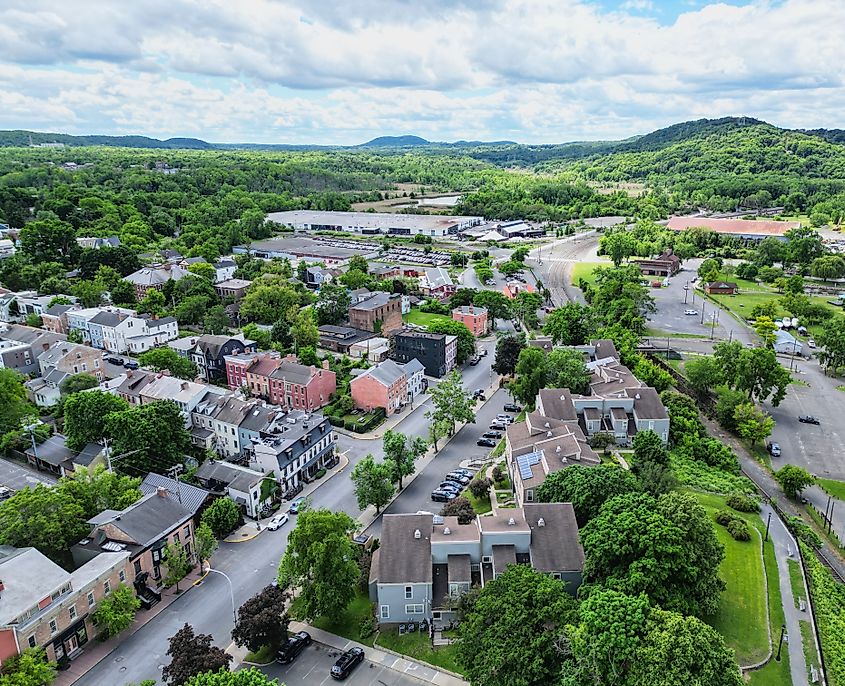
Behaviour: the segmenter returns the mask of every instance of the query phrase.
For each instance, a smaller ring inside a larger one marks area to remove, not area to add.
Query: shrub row
[[[832,686],[845,686],[845,587],[836,583],[831,574],[816,557],[813,551],[805,543],[799,543],[807,570],[817,624],[821,640],[821,648],[825,660],[828,683]]]

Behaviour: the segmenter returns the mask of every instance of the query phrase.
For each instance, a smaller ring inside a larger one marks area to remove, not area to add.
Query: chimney
[[[188,386],[188,382],[186,381],[182,381],[182,382],[180,385],[180,386],[182,390],[187,390]]]
[[[130,369],[125,372],[128,379],[133,377],[133,371]]]
[[[48,343],[44,342],[43,344],[42,342],[42,348],[44,352],[48,351],[50,346],[49,345]]]
[[[323,361],[322,359],[322,368],[325,370],[329,370],[330,368],[328,359],[324,359]]]
[[[161,486],[157,487],[156,492],[157,496],[164,498],[167,497],[168,493],[168,489],[164,487]]]

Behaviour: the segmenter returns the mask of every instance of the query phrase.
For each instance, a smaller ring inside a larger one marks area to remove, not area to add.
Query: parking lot
[[[10,488],[16,491],[21,490],[27,486],[32,487],[39,483],[50,485],[56,483],[56,479],[50,475],[30,469],[16,462],[9,460],[0,458],[0,485]]]
[[[296,684],[310,684],[323,686],[332,682],[329,671],[341,651],[315,642],[301,653],[294,662],[288,665],[273,664],[261,668],[265,674],[289,686]],[[433,671],[420,666],[413,666],[405,673],[392,669],[391,665],[396,664],[399,659],[387,654],[385,658],[391,662],[383,664],[375,663],[367,659],[356,667],[343,683],[352,686],[420,686],[424,681],[411,673],[411,669]],[[372,657],[368,650],[367,658]]]

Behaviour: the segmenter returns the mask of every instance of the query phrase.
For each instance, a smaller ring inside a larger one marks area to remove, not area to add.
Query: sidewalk
[[[372,663],[377,664],[438,686],[466,686],[467,682],[447,672],[441,671],[432,666],[405,658],[378,648],[366,646],[300,622],[290,621],[289,630],[294,632],[307,631],[314,641],[341,651],[356,646],[364,650],[366,659]]]
[[[266,518],[247,522],[233,532],[221,542],[230,543],[239,543],[251,540],[267,529],[267,525],[272,518],[283,510],[279,510]],[[337,466],[328,471],[323,478],[305,485],[301,493],[296,497],[308,497],[322,485],[341,472],[347,467],[349,463],[348,459],[344,453],[339,453],[339,462]]]
[[[177,595],[175,587],[163,590],[161,600],[149,610],[139,610],[134,621],[126,631],[103,642],[97,641],[94,636],[90,636],[82,654],[78,657],[72,660],[68,669],[58,672],[51,686],[69,686],[79,679],[118,648],[125,639],[135,633],[184,595],[192,588],[195,581],[202,577],[199,565],[179,583],[179,588],[183,591]]]

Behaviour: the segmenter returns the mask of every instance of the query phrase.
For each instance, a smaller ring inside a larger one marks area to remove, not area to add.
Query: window
[[[109,594],[111,589],[109,580],[106,580],[103,585],[104,590],[104,594],[108,595]]]
[[[36,640],[35,635],[33,635],[28,638],[28,644],[30,648],[35,648],[37,644],[36,645]]]
[[[185,539],[189,539],[191,534],[190,529],[190,525],[186,525],[183,529],[183,535]]]
[[[380,608],[380,618],[384,620],[389,619],[389,605],[381,605]]]
[[[558,572],[553,572],[551,576],[552,576],[552,578],[559,580],[562,578],[560,573]]]
[[[424,608],[423,604],[409,604],[405,606],[405,610],[406,614],[424,614]]]
[[[71,621],[75,620],[77,616],[77,614],[75,606],[70,606],[68,610],[69,617]]]
[[[134,562],[134,566],[135,574],[137,575],[141,573],[142,569],[140,560],[135,560]]]
[[[173,535],[173,539],[174,543],[180,543],[180,536],[178,532]]]
[[[412,599],[413,597],[413,587],[411,586],[405,586],[405,599]]]
[[[527,502],[533,502],[534,499],[533,490],[528,489],[530,490],[526,490],[525,496]]]
[[[49,623],[49,626],[51,634],[53,634],[57,633],[58,629],[55,619],[51,619]]]
[[[124,582],[126,581],[126,577],[125,572],[124,570],[120,570],[119,573],[119,578],[120,582]]]
[[[93,591],[87,594],[87,602],[89,607],[93,606],[95,602],[95,597]]]
[[[87,371],[87,364],[83,362],[82,367],[83,372]]]

